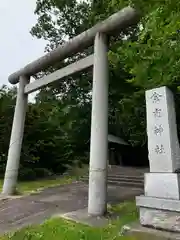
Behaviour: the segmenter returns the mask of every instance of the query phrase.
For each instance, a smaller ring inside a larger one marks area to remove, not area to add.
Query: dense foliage
[[[82,1],[72,0],[37,0],[37,4],[35,12],[38,18],[37,24],[31,29],[31,34],[36,37],[48,40],[46,51],[53,49],[58,45],[77,35],[94,24],[98,21],[104,19],[111,14],[130,4],[140,10],[142,14],[141,22],[135,27],[129,29],[115,38],[111,39],[109,55],[110,69],[109,108],[109,132],[122,137],[127,140],[133,145],[146,146],[146,134],[144,93],[146,89],[164,85],[169,86],[175,94],[177,109],[178,128],[180,127],[179,110],[180,102],[179,87],[180,77],[180,47],[179,43],[180,35],[180,2],[176,0],[153,0],[147,1],[143,0],[139,1],[115,0]],[[63,172],[67,166],[84,161],[88,161],[90,130],[91,100],[92,76],[91,72],[79,74],[61,81],[52,87],[45,88],[36,96],[35,103],[30,103],[26,120],[25,134],[21,162],[21,169],[26,169],[29,175],[34,176],[35,172],[39,175],[43,175],[40,169],[43,168],[51,172]],[[5,164],[15,101],[16,89],[7,89],[3,87],[0,93],[0,134],[1,172],[3,172]],[[92,52],[92,47],[87,50],[49,68],[47,72],[60,67],[82,56]]]

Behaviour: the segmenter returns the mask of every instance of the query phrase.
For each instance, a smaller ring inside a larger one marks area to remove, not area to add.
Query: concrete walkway
[[[63,214],[81,209],[86,208],[88,203],[88,185],[84,183],[80,182],[75,182],[67,185],[49,188],[39,193],[34,194],[29,196],[25,196],[20,198],[14,199],[0,200],[0,234],[18,229],[19,229],[30,224],[34,224],[41,223],[46,219],[51,217],[57,214]],[[108,203],[118,203],[122,201],[132,199],[136,196],[142,194],[142,189],[135,189],[116,186],[108,186]]]

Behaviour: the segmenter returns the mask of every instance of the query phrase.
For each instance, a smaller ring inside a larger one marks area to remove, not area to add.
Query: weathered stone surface
[[[84,209],[80,209],[76,211],[65,213],[66,214],[55,215],[55,217],[59,217],[74,221],[78,223],[85,224],[90,225],[88,226],[100,227],[104,226],[108,224],[108,218],[106,217],[96,217],[88,215],[88,209],[86,208]]]
[[[158,88],[146,91],[147,122],[148,148],[149,153],[150,173],[145,173],[145,184],[144,188],[145,192],[145,196],[136,197],[136,205],[139,206],[140,216],[140,221],[141,225],[152,228],[160,229],[166,231],[180,232],[180,174],[178,173],[180,168],[180,150],[177,132],[175,108],[173,95],[167,87]],[[147,240],[147,237],[143,238]]]
[[[170,211],[164,210],[147,208],[143,207],[140,207],[140,221],[141,225],[150,227],[167,231],[179,232],[180,234],[180,214],[177,212]]]
[[[166,86],[146,91],[146,98],[147,120],[147,126],[148,144],[149,156],[150,168],[150,172],[173,172],[180,168],[180,152],[179,143],[177,135],[176,117],[175,110],[173,95],[170,90]]]
[[[170,199],[174,199],[179,200],[180,198],[180,190],[179,192],[180,186],[180,174],[172,173],[146,173],[145,176],[145,183],[144,188],[145,192],[145,196],[153,197]]]
[[[163,231],[151,228],[148,228],[144,227],[137,223],[133,223],[129,225],[125,225],[121,230],[120,234],[124,236],[132,236],[134,240],[136,239],[139,240],[176,240],[180,240],[180,234],[171,232]]]
[[[141,195],[136,197],[136,206],[141,207],[143,207],[157,209],[179,212],[180,214],[180,202],[179,200],[165,199],[152,197],[148,197]]]

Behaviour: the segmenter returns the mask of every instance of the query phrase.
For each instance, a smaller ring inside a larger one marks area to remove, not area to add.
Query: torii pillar
[[[95,216],[99,216],[103,215],[106,211],[107,205],[107,171],[108,149],[108,80],[109,76],[108,71],[108,54],[107,56],[108,48],[108,43],[107,36],[102,33],[97,33],[94,44],[94,57],[93,80],[92,107],[91,128],[91,136],[90,159],[89,184],[88,214]]]

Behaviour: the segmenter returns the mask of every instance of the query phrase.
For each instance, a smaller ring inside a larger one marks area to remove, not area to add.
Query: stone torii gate
[[[114,35],[130,26],[138,23],[139,19],[139,15],[137,11],[131,7],[127,7],[114,14],[102,22],[97,24],[91,28],[70,40],[42,57],[27,65],[23,68],[9,76],[9,82],[12,84],[19,84],[13,122],[10,142],[2,195],[12,195],[16,187],[20,158],[23,136],[26,110],[28,99],[28,94],[37,90],[60,79],[93,66],[93,83],[92,106],[91,133],[90,159],[89,188],[88,213],[95,216],[102,216],[106,211],[106,206],[107,184],[106,180],[107,176],[107,146],[108,142],[107,138],[108,134],[108,57],[107,53],[108,49],[108,37]],[[33,82],[30,81],[31,76],[43,70],[57,62],[63,60],[68,57],[93,45],[94,41],[94,54],[87,57],[56,71]]]

